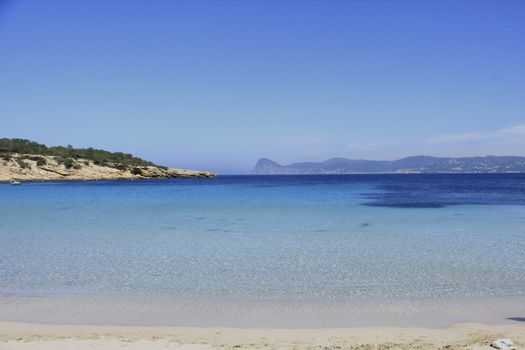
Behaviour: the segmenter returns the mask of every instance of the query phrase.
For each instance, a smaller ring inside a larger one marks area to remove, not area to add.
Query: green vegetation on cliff
[[[159,166],[153,163],[134,156],[130,154],[119,152],[112,152],[91,148],[74,148],[70,146],[65,147],[61,146],[56,146],[50,147],[33,141],[22,139],[14,139],[2,138],[0,141],[0,157],[4,159],[8,159],[11,153],[38,155],[58,157],[65,160],[66,166],[73,166],[71,159],[79,158],[91,160],[96,164],[103,165],[107,163],[114,163],[132,166]]]

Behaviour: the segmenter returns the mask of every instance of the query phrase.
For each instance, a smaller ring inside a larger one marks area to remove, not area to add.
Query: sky
[[[0,137],[26,138],[50,145],[70,145],[128,152],[164,165],[219,171],[223,174],[248,174],[261,156],[286,164],[297,161],[320,161],[334,157],[389,160],[419,154],[439,156],[525,155],[525,1],[519,0],[413,0],[276,0],[141,0],[0,0]]]

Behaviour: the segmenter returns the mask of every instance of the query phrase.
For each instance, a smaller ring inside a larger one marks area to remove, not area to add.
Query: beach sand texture
[[[525,344],[525,324],[503,325],[499,326],[468,323],[458,324],[445,328],[362,327],[321,329],[264,329],[156,327],[89,326],[73,325],[47,325],[1,322],[0,327],[0,349],[8,350],[94,349],[226,349],[451,349],[490,349],[490,343],[497,338],[504,337],[510,338],[515,342],[513,348],[522,349]]]
[[[525,310],[523,297],[511,298],[428,301],[400,300],[387,303],[326,303],[224,302],[184,301],[131,298],[44,296],[2,296],[0,300],[0,350],[105,349],[364,349],[489,349],[490,343],[499,338],[513,339],[516,349],[523,349],[525,345],[525,318],[519,317]]]

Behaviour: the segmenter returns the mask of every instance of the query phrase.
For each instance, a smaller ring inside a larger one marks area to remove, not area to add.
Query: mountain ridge
[[[252,173],[261,175],[284,174],[346,174],[387,173],[506,173],[525,172],[525,157],[515,156],[495,156],[491,155],[470,157],[437,157],[425,155],[415,155],[390,161],[384,160],[349,159],[343,158],[331,158],[322,162],[297,162],[286,165],[282,165],[268,158],[260,158],[253,170]]]

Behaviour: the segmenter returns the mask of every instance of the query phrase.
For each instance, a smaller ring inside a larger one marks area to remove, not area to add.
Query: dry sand
[[[453,325],[447,328],[362,327],[323,329],[263,329],[215,328],[91,326],[69,325],[46,325],[0,322],[0,349],[26,350],[77,349],[206,349],[362,349],[489,349],[490,342],[499,337],[508,337],[514,341],[516,349],[522,349],[525,344],[525,324],[517,324],[497,326],[467,323]]]

